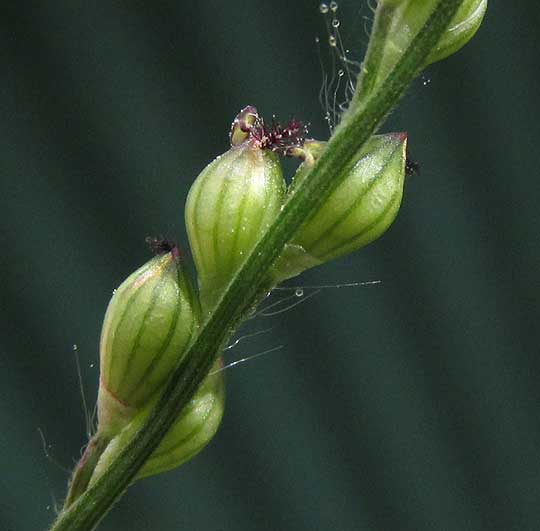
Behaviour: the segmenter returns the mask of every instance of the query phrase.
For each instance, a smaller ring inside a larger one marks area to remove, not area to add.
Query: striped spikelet
[[[376,17],[385,22],[375,25],[375,29],[371,36],[372,42],[377,42],[380,55],[376,78],[373,83],[372,90],[382,85],[388,74],[397,63],[434,10],[437,4],[437,0],[379,0]],[[437,62],[455,53],[460,49],[473,37],[480,27],[488,6],[488,0],[464,0],[437,45],[428,56],[424,66]],[[386,29],[379,35],[378,30],[383,27]]]
[[[108,306],[101,335],[100,350],[101,378],[98,399],[98,411],[99,429],[103,432],[116,432],[130,421],[141,407],[147,403],[162,386],[181,357],[183,351],[199,323],[199,306],[176,249],[155,257],[128,277],[115,292]]]
[[[303,225],[290,243],[286,245],[283,254],[274,267],[274,277],[279,281],[296,275],[306,269],[350,253],[367,245],[381,236],[395,219],[401,203],[406,169],[406,149],[407,137],[405,133],[392,133],[372,137],[360,154],[356,163],[351,171],[308,222]],[[298,170],[290,193],[294,193],[294,189],[307,173],[309,166],[321,155],[323,143],[315,142],[305,144],[305,150],[315,154],[315,160],[307,161]]]
[[[234,274],[243,263],[263,233],[270,225],[280,211],[285,193],[285,184],[277,155],[268,149],[262,149],[257,143],[247,140],[236,145],[208,165],[197,178],[188,195],[185,211],[186,226],[198,276],[202,309],[210,312]]]
[[[223,415],[225,398],[223,374],[221,370],[222,362],[218,361],[211,372],[206,378],[190,401],[182,411],[165,436],[137,474],[136,480],[172,469],[188,461],[203,449],[211,440],[217,431]],[[113,438],[99,460],[92,477],[90,484],[94,483],[106,470],[111,462],[129,442],[146,420],[155,400],[152,400],[142,409],[137,414],[130,423]]]

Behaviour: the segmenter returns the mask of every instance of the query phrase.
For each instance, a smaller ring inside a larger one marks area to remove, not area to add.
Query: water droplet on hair
[[[304,294],[304,290],[300,288],[299,288],[295,290],[295,296],[298,297],[302,297]]]
[[[328,4],[324,3],[321,3],[319,7],[320,12],[324,14],[328,13],[329,9],[329,8]]]
[[[332,21],[332,27],[337,28],[340,26],[340,22],[339,19],[335,18]]]
[[[337,45],[337,41],[335,36],[333,35],[332,34],[329,38],[329,45],[332,47],[336,47]]]
[[[338,9],[338,3],[336,1],[332,1],[331,3],[330,1],[330,9],[332,12],[336,12]]]

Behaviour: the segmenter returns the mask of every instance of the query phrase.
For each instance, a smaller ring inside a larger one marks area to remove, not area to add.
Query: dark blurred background
[[[226,352],[229,362],[282,345],[282,349],[229,369],[227,410],[222,428],[210,447],[185,467],[136,484],[100,526],[102,530],[290,530],[387,531],[536,530],[540,528],[539,235],[539,12],[534,1],[493,2],[478,36],[457,55],[430,68],[412,87],[383,130],[408,130],[412,157],[421,163],[421,176],[409,178],[403,206],[395,224],[381,240],[353,255],[307,273],[289,285],[326,285],[381,279],[379,286],[326,289],[289,312],[249,322],[247,332],[272,329]],[[294,116],[310,122],[313,136],[328,137],[318,96],[322,76],[314,37],[320,36],[323,59],[327,52],[325,23],[314,0],[247,1],[59,2],[3,3],[1,21],[0,143],[2,323],[0,369],[0,530],[46,530],[65,491],[67,475],[56,463],[71,468],[86,440],[73,344],[78,346],[83,382],[89,404],[94,404],[98,379],[97,347],[102,317],[113,288],[150,256],[143,238],[159,234],[185,241],[183,203],[192,180],[211,159],[228,148],[228,127],[240,107],[254,103],[264,115]],[[371,12],[364,1],[342,0],[339,7],[342,37],[353,58],[361,59]]]

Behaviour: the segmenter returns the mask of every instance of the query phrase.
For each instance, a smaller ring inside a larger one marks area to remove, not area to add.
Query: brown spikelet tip
[[[179,259],[181,255],[179,248],[175,242],[161,237],[152,237],[148,236],[145,240],[152,252],[156,255],[162,255],[170,252],[173,256],[174,259]]]

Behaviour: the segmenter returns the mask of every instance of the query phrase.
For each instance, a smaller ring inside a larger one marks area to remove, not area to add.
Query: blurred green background
[[[536,1],[493,2],[478,36],[459,54],[434,66],[414,84],[383,130],[408,130],[412,157],[421,163],[421,176],[408,179],[404,204],[395,224],[380,241],[355,254],[312,271],[289,284],[310,285],[382,280],[378,286],[327,289],[289,312],[249,322],[247,332],[272,329],[226,352],[229,362],[281,345],[283,349],[228,370],[228,404],[222,428],[210,447],[185,467],[136,484],[101,525],[101,530],[290,530],[387,531],[536,530],[540,528],[539,235],[539,13]],[[102,317],[113,288],[150,256],[143,238],[158,233],[185,242],[183,203],[192,180],[213,157],[227,149],[229,123],[242,106],[254,103],[265,117],[293,115],[311,123],[312,135],[326,139],[327,131],[318,97],[322,77],[314,38],[320,35],[324,57],[327,35],[317,1],[253,1],[57,2],[3,3],[1,22],[0,132],[2,323],[0,369],[0,530],[44,530],[54,516],[54,499],[62,500],[68,475],[45,455],[38,430],[42,430],[50,456],[65,467],[72,466],[86,440],[73,345],[78,345],[88,403],[94,404],[98,379],[97,349]],[[341,0],[339,10],[343,40],[354,58],[361,59],[371,12],[364,1]]]

